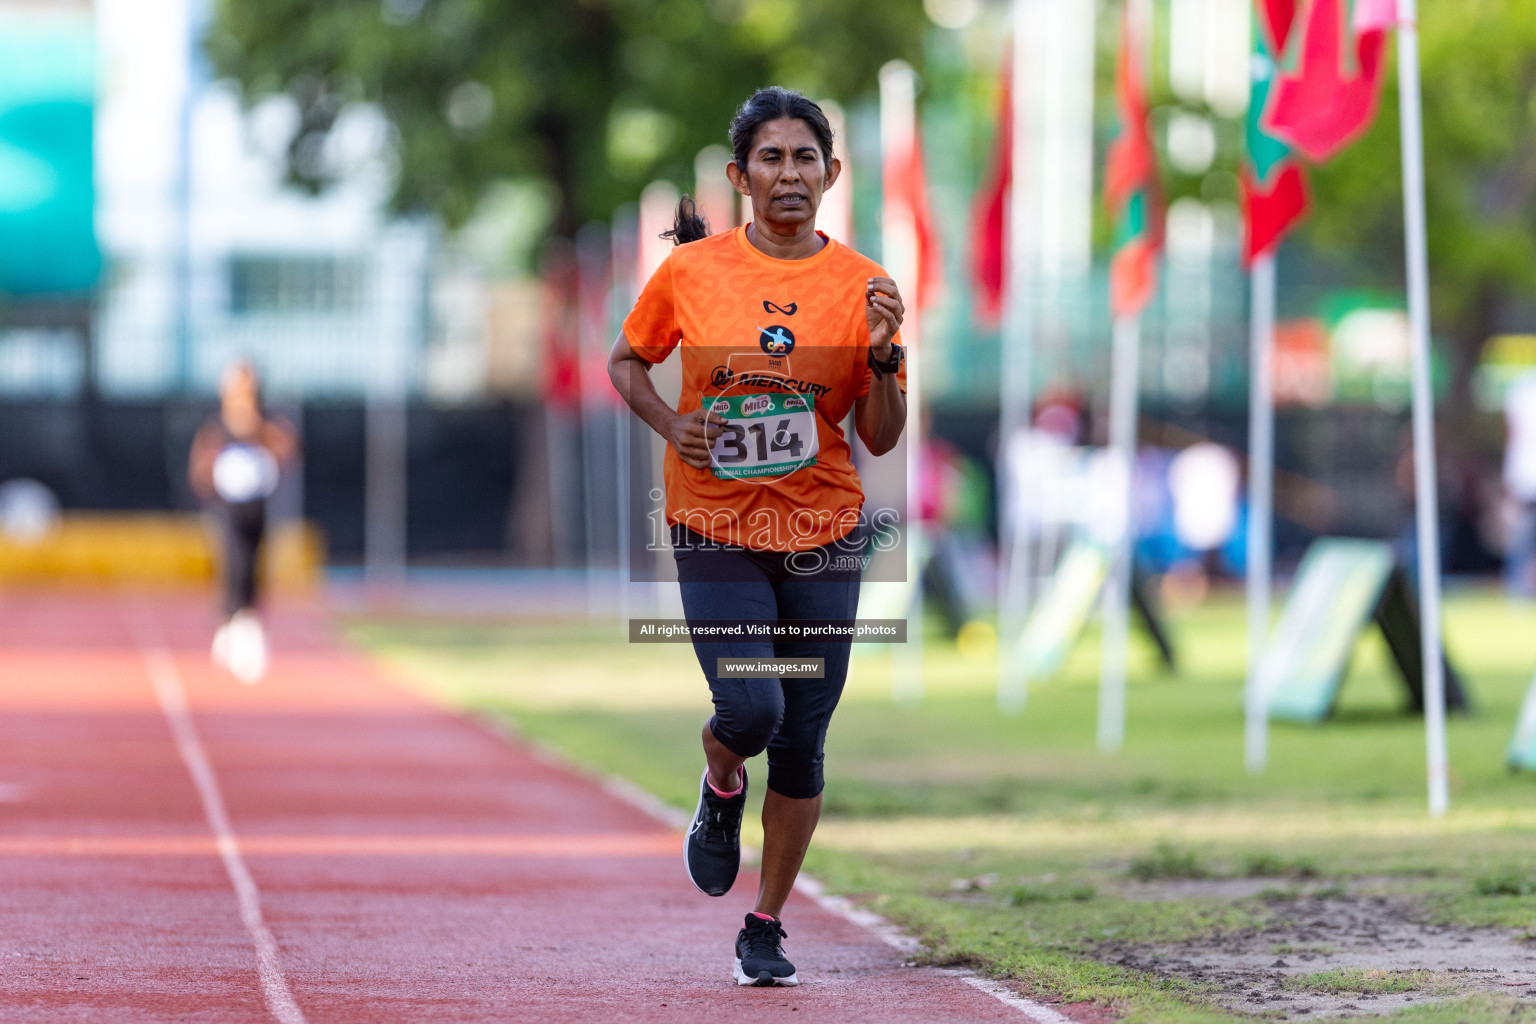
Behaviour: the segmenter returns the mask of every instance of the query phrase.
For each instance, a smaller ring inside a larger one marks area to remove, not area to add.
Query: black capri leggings
[[[715,710],[708,727],[726,748],[745,759],[767,750],[768,788],[788,798],[814,798],[823,790],[823,746],[829,722],[840,697],[848,669],[850,641],[841,637],[792,642],[744,638],[721,641],[694,640],[694,650],[709,685]],[[860,575],[856,555],[851,565],[846,541],[797,556],[714,543],[693,531],[673,525],[672,538],[685,614],[689,621],[774,622],[781,620],[853,620],[856,616]],[[717,672],[717,658],[823,658],[826,677],[818,679],[766,677],[721,679]]]
[[[223,590],[225,615],[228,619],[238,612],[255,606],[258,568],[258,553],[264,534],[266,514],[264,500],[237,503],[219,502],[215,511],[223,541]]]

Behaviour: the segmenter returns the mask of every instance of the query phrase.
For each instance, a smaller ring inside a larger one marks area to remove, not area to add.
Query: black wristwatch
[[[893,374],[898,373],[905,354],[902,346],[893,342],[891,346],[891,355],[889,360],[882,362],[876,359],[871,346],[868,355],[867,364],[873,372],[876,380],[881,380],[886,373]]]

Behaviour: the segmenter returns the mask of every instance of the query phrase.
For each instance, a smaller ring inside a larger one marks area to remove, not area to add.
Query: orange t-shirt
[[[836,541],[856,528],[865,496],[841,424],[871,383],[865,303],[868,278],[887,275],[878,264],[830,238],[816,254],[800,260],[774,259],[751,245],[744,227],[676,247],[646,285],[622,329],[631,348],[646,361],[661,362],[681,343],[683,382],[678,412],[693,412],[706,401],[729,422],[713,446],[710,470],[684,464],[669,444],[665,455],[666,518],[720,542],[771,551],[803,551]],[[905,364],[897,381],[905,391]]]

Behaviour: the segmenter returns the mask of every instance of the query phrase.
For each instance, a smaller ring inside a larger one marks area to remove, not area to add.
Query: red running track
[[[733,937],[757,884],[747,875],[725,899],[697,895],[681,872],[680,835],[593,784],[393,687],[365,659],[336,645],[317,610],[288,608],[276,615],[273,671],[260,686],[244,687],[212,667],[205,651],[213,620],[197,596],[0,592],[0,1021],[92,1022],[637,1021],[991,1022],[1030,1017],[942,971],[901,967],[900,956],[869,933],[797,893],[785,912],[789,951],[805,981],[798,989],[741,989],[730,982]]]

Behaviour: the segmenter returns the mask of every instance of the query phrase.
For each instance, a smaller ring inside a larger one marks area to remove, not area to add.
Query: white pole
[[[1125,726],[1126,665],[1129,602],[1134,551],[1135,525],[1132,504],[1133,482],[1137,438],[1140,316],[1122,316],[1115,319],[1112,354],[1109,453],[1114,472],[1113,512],[1109,519],[1117,525],[1102,602],[1101,669],[1098,720],[1098,747],[1103,753],[1113,753],[1122,746]]]
[[[364,572],[367,582],[393,589],[403,585],[407,560],[407,474],[408,458],[407,401],[398,388],[370,386],[365,399]]]
[[[1413,341],[1412,384],[1417,526],[1429,811],[1432,816],[1444,815],[1448,801],[1437,496],[1437,479],[1429,339],[1429,304],[1416,0],[1399,0],[1399,77],[1402,164],[1409,309]]]
[[[704,217],[711,232],[717,234],[730,231],[735,225],[737,195],[731,187],[724,169],[732,159],[731,151],[720,144],[712,144],[700,150],[694,161],[695,180],[692,193],[697,209]]]
[[[384,233],[378,240],[375,258],[378,290],[384,300],[376,304],[376,354],[368,366],[365,401],[365,479],[364,569],[367,580],[393,588],[404,584],[408,550],[407,493],[409,456],[407,422],[410,379],[414,360],[422,348],[428,298],[425,269],[430,265],[429,239],[414,222]]]
[[[1275,257],[1271,251],[1255,258],[1251,272],[1249,479],[1247,559],[1248,662],[1245,695],[1245,764],[1248,772],[1258,774],[1267,764],[1267,705],[1261,675],[1269,629],[1272,568],[1274,410],[1273,351],[1276,293]]]
[[[1118,490],[1113,518],[1124,516],[1117,531],[1102,599],[1101,670],[1099,702],[1098,745],[1102,753],[1118,752],[1124,740],[1128,618],[1134,556],[1135,524],[1132,503],[1138,427],[1140,316],[1117,317],[1114,324],[1111,381],[1109,451]],[[1149,67],[1152,12],[1150,0],[1126,0],[1130,31],[1125,45],[1138,47],[1138,69],[1144,79]]]
[[[674,247],[660,235],[672,225],[679,197],[677,190],[667,181],[655,181],[642,190],[638,208],[635,274],[632,295],[637,296]],[[647,547],[647,572],[651,581],[651,604],[662,616],[673,610],[680,614],[680,590],[673,584],[675,571],[669,543],[658,535]],[[661,502],[664,496],[663,466],[666,444],[654,431],[642,431],[643,444],[649,449],[645,464],[648,477],[640,489],[646,496],[647,515],[661,515]],[[650,371],[660,394],[670,401],[676,400],[681,384],[680,360],[667,360]],[[722,226],[712,228],[716,233],[730,230],[736,217],[733,213]]]
[[[904,61],[894,60],[882,66],[879,76],[882,151],[886,192],[883,203],[882,260],[887,271],[903,290],[909,313],[900,331],[907,350],[905,457],[907,535],[906,540],[907,642],[897,648],[893,662],[892,693],[894,701],[911,706],[923,699],[923,633],[924,603],[921,580],[924,551],[920,514],[921,461],[923,438],[919,368],[921,359],[920,312],[917,305],[916,284],[920,268],[915,210],[903,199],[890,195],[893,161],[921,159],[916,149],[916,72]]]
[[[1030,315],[1031,251],[1034,229],[1029,203],[1031,182],[1027,170],[1030,90],[1028,86],[1028,13],[1037,0],[1014,0],[1011,65],[1011,177],[1007,210],[1007,252],[1005,268],[1005,311],[1001,341],[1000,422],[997,456],[999,521],[998,617],[998,706],[1005,713],[1019,713],[1027,702],[1027,668],[1013,656],[1029,607],[1033,571],[1028,503],[1015,500],[1027,495],[1033,481],[1015,479],[1010,453],[1031,421],[1033,333]]]
[[[848,144],[847,120],[842,107],[829,99],[820,102],[832,130],[836,149],[843,168],[834,186],[825,192],[816,217],[817,228],[823,231],[831,238],[850,247],[854,247],[854,180],[851,148]]]
[[[609,392],[610,414],[613,420],[618,488],[616,507],[616,539],[619,575],[620,617],[627,622],[632,612],[631,490],[633,469],[629,409],[614,405]],[[638,206],[626,204],[613,216],[609,256],[607,317],[600,343],[615,336],[626,312],[633,306],[638,294],[632,277],[637,260]]]
[[[601,449],[600,425],[603,413],[597,388],[606,384],[596,379],[594,358],[604,345],[607,322],[607,272],[609,259],[610,227],[604,223],[592,222],[579,229],[577,235],[577,307],[575,311],[577,350],[576,371],[578,386],[582,472],[581,502],[585,560],[587,611],[589,619],[596,621],[606,595],[603,580],[599,517],[604,499],[598,493],[604,473],[600,467]]]

